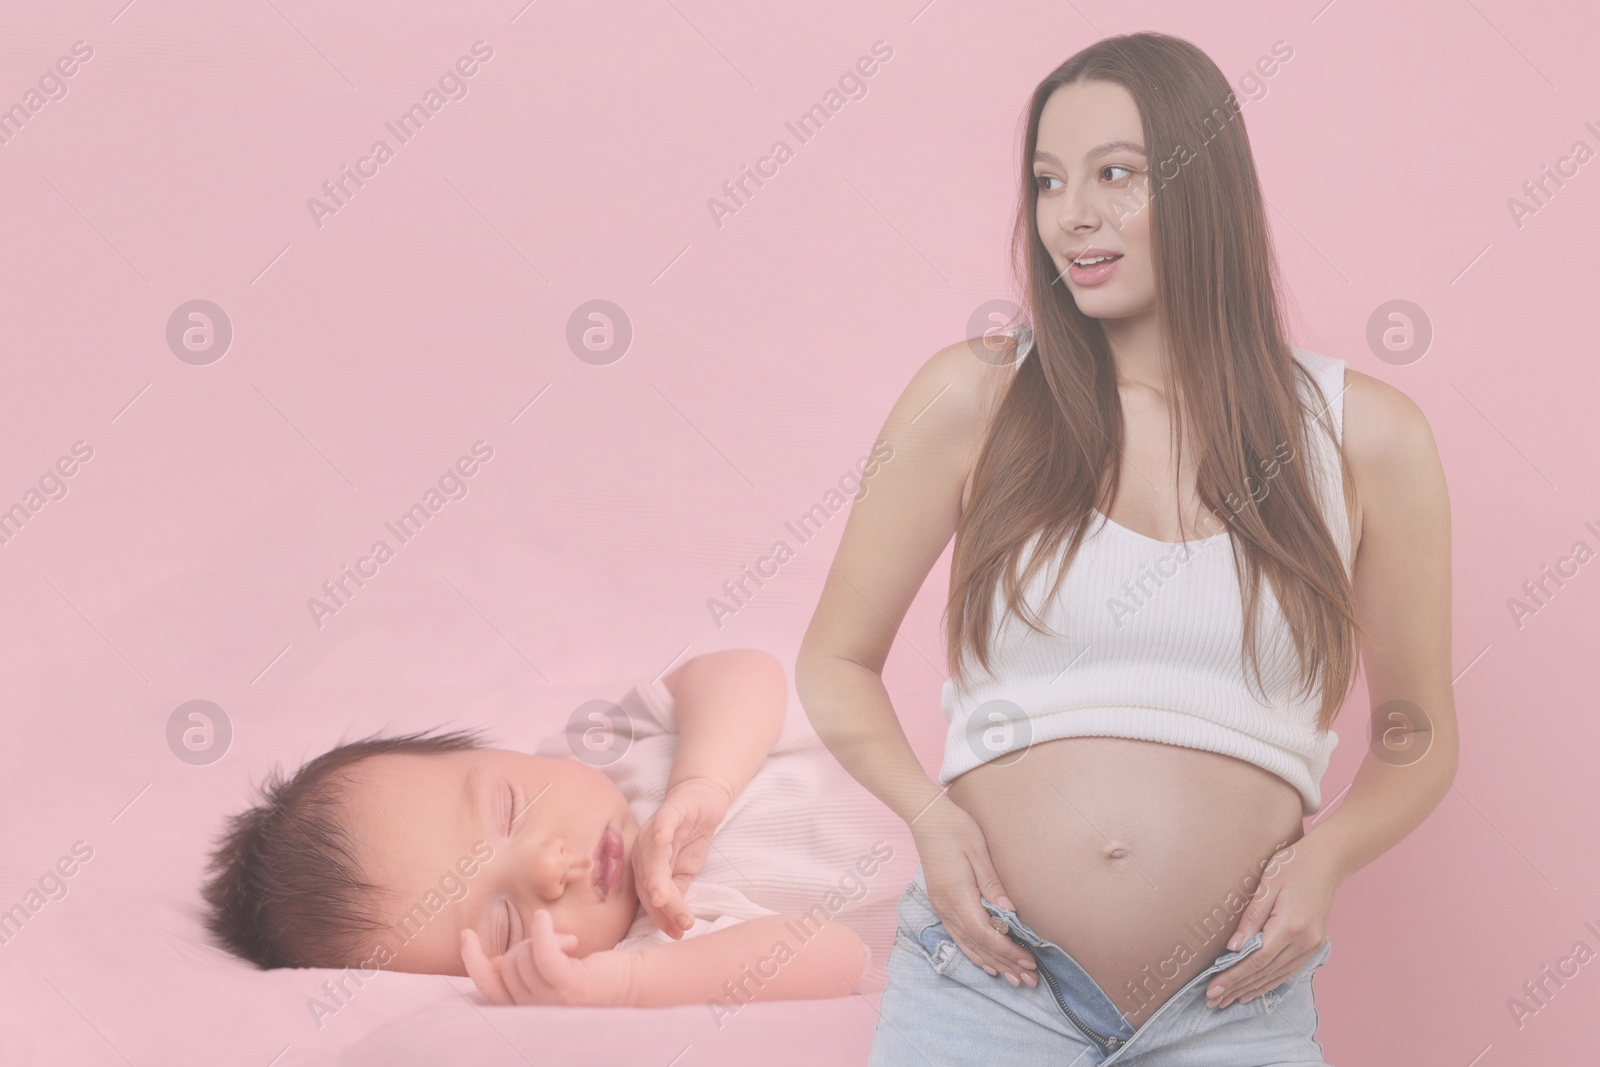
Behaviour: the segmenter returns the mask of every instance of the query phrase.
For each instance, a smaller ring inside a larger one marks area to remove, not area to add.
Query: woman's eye
[[[1050,191],[1048,187],[1042,183],[1059,180],[1052,176],[1046,175],[1038,175],[1035,182],[1041,186],[1042,191]]]
[[[1118,165],[1109,165],[1102,168],[1102,172],[1114,170],[1127,172],[1130,176],[1133,169]],[[1110,179],[1113,180],[1120,180],[1118,179]]]

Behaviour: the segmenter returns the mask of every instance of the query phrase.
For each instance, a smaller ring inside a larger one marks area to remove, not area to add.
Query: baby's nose
[[[535,872],[539,890],[546,899],[555,900],[562,896],[569,887],[587,880],[594,864],[593,857],[579,850],[572,849],[564,839],[558,836],[553,836],[544,843],[536,862]]]

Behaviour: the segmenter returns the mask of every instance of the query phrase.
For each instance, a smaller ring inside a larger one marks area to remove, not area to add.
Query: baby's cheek
[[[636,896],[627,895],[619,898],[615,896],[605,902],[602,908],[595,909],[577,919],[568,929],[579,937],[578,955],[583,956],[595,952],[610,950],[626,937],[635,919],[639,906]]]

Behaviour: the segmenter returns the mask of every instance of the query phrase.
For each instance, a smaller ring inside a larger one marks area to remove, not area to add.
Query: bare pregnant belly
[[[1276,850],[1303,836],[1299,791],[1278,776],[1232,757],[1159,743],[1087,736],[1034,744],[1015,763],[990,762],[955,779],[947,795],[971,814],[984,832],[994,866],[1020,918],[1041,937],[1061,947],[1081,965],[1136,1027],[1223,952],[1266,862]]]

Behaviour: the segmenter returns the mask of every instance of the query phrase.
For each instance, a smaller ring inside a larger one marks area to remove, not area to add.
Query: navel
[[[1114,860],[1119,860],[1127,858],[1131,854],[1131,849],[1127,846],[1119,842],[1113,841],[1108,841],[1104,848],[1103,854],[1106,858]]]

